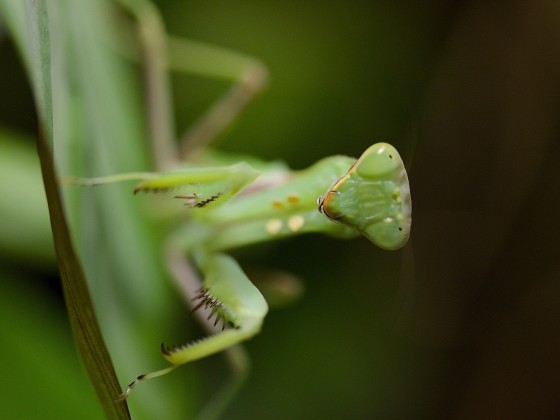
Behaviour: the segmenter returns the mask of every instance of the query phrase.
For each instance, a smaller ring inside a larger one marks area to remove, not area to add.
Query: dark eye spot
[[[392,159],[394,157],[391,155],[389,155],[389,158]]]
[[[398,230],[401,231],[402,231],[402,227],[399,227]]]

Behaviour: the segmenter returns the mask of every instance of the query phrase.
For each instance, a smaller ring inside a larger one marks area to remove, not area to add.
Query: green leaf
[[[63,290],[71,326],[80,355],[108,418],[121,419],[130,418],[126,403],[116,404],[114,400],[120,394],[120,389],[113,366],[99,329],[83,270],[75,252],[70,235],[58,186],[58,180],[51,151],[53,143],[53,98],[51,90],[51,46],[49,32],[49,19],[46,2],[35,0],[29,0],[23,3],[5,1],[1,3],[3,13],[21,51],[30,76],[39,117],[39,131],[38,148],[54,240],[61,276]]]
[[[89,294],[84,274],[73,247],[63,210],[52,158],[44,138],[40,134],[38,148],[49,208],[51,223],[67,309],[77,346],[84,364],[107,416],[116,419],[130,418],[127,407],[126,402],[115,404],[115,396],[120,394],[120,389],[113,366],[100,331]]]

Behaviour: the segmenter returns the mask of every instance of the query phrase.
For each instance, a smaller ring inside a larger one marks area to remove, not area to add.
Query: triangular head
[[[324,195],[319,197],[317,204],[320,212],[333,221],[355,228],[375,244],[383,249],[392,250],[400,248],[406,244],[410,233],[412,208],[409,181],[403,161],[395,148],[388,143],[376,143],[367,149],[343,177],[334,182]]]

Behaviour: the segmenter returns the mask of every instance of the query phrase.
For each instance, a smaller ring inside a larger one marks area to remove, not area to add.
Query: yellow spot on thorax
[[[279,219],[271,219],[266,223],[265,228],[267,233],[271,235],[274,235],[279,233],[282,227],[282,221]]]
[[[288,203],[293,204],[298,204],[300,200],[299,196],[296,194],[289,194],[287,197],[287,199]]]
[[[294,215],[288,219],[288,225],[289,229],[293,232],[296,232],[302,228],[305,222],[304,217],[300,215]]]
[[[284,206],[282,202],[281,201],[277,199],[273,199],[272,202],[272,206],[277,209],[283,209]]]

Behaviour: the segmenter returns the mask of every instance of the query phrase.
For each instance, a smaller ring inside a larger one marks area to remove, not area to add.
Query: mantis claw
[[[259,332],[264,318],[268,310],[266,302],[258,290],[250,281],[231,257],[223,254],[213,254],[197,253],[194,257],[199,267],[204,274],[204,285],[194,300],[199,300],[192,312],[204,307],[211,310],[206,320],[210,320],[215,316],[214,327],[222,321],[222,330],[215,334],[194,342],[171,348],[164,348],[162,352],[165,358],[174,365],[180,365],[219,352],[248,339]],[[227,328],[230,324],[233,328]]]

